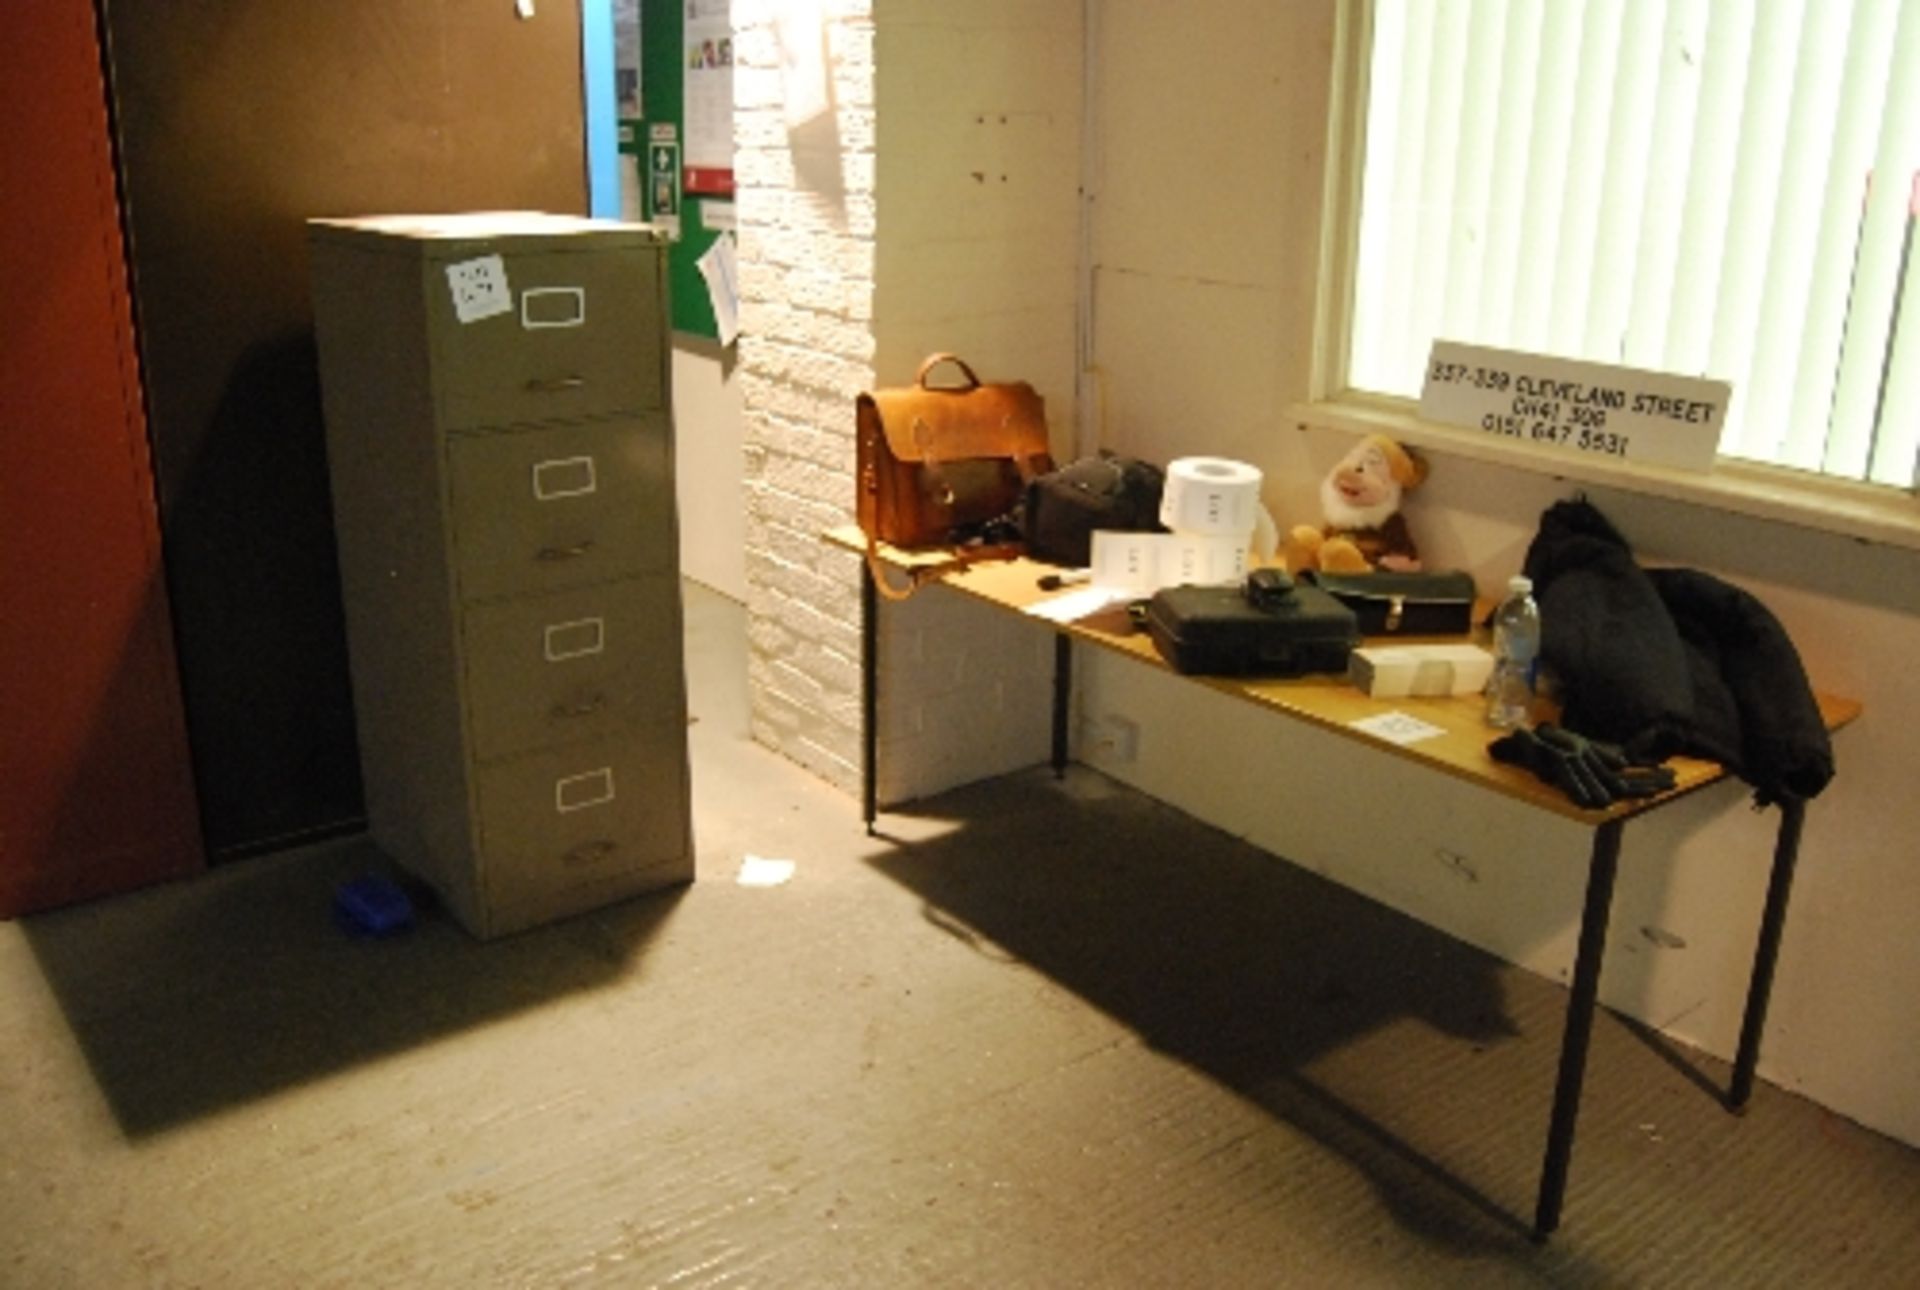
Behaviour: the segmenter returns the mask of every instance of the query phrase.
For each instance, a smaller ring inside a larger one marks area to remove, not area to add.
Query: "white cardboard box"
[[[1374,697],[1438,696],[1476,693],[1485,688],[1494,661],[1489,651],[1471,644],[1422,645],[1363,647],[1352,652],[1348,677],[1356,686]]]

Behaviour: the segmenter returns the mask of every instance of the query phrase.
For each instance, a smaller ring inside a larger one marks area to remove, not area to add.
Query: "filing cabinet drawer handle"
[[[534,464],[532,471],[532,486],[535,500],[545,502],[593,494],[597,489],[597,465],[592,455],[545,460]]]
[[[559,703],[554,705],[549,714],[556,719],[569,719],[589,716],[606,707],[606,695],[597,693],[573,703]]]
[[[529,330],[580,327],[586,323],[586,291],[579,287],[530,288],[521,294],[521,324]]]
[[[618,843],[610,839],[598,839],[576,845],[562,855],[562,863],[568,866],[589,865],[603,861],[618,851]]]
[[[588,539],[568,546],[550,546],[541,548],[537,554],[537,559],[544,562],[557,562],[581,558],[589,554],[595,547],[593,540]]]
[[[560,377],[542,378],[531,378],[526,383],[526,390],[535,393],[558,393],[578,390],[584,388],[587,383],[585,376],[575,374]]]
[[[563,814],[604,804],[615,800],[615,792],[612,768],[608,766],[597,770],[562,778],[555,782],[555,806],[557,813]]]
[[[542,633],[542,657],[547,663],[557,663],[598,654],[604,652],[606,641],[605,619],[597,616],[546,625]]]

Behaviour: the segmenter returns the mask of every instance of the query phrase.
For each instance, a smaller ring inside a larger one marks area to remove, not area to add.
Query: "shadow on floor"
[[[634,970],[685,892],[672,889],[484,944],[470,937],[444,913],[428,906],[413,929],[384,940],[355,939],[336,926],[330,911],[339,884],[370,871],[405,881],[365,835],[229,864],[195,878],[20,920],[21,928],[124,1134],[142,1137],[398,1052],[492,1023],[572,993],[606,986]],[[696,743],[758,752],[745,740],[745,636],[737,604],[690,585],[687,620],[691,702],[709,718]],[[731,766],[709,749],[708,762]]]
[[[1396,1028],[1392,1041],[1367,1046],[1396,1067],[1380,1083],[1403,1083],[1391,1118],[1420,1132],[1420,1101],[1444,1075],[1424,1068],[1431,1061],[1461,1062],[1520,1036],[1497,959],[1080,768],[1061,785],[1039,770],[968,787],[905,808],[879,821],[881,840],[896,844],[869,862],[923,898],[928,919],[982,951],[1023,961],[1137,1033],[1150,1047],[1197,1069],[1336,1152],[1365,1174],[1402,1225],[1465,1253],[1524,1244],[1531,1222],[1533,1177],[1542,1148],[1560,1014],[1556,1007],[1533,1020],[1544,1061],[1499,1062],[1521,1098],[1516,1109],[1491,1083],[1475,1096],[1511,1147],[1502,1202],[1315,1077],[1315,1065],[1386,1027]],[[927,841],[907,841],[933,819],[959,826]]]
[[[368,872],[397,875],[365,837],[226,867],[206,877],[22,920],[22,929],[123,1133],[136,1139],[409,1049],[494,1023],[569,993],[602,987],[628,973],[669,919],[684,888],[634,900],[595,914],[482,944],[436,908],[425,908],[413,929],[381,939],[356,938],[335,925],[332,896],[339,883]]]

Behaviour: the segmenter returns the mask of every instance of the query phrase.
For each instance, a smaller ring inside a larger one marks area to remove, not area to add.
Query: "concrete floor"
[[[1019,774],[884,816],[885,838],[864,837],[853,801],[746,740],[740,608],[695,586],[688,589],[698,880],[692,887],[482,946],[438,916],[387,942],[350,941],[328,918],[334,885],[380,861],[358,840],[223,867],[210,876],[0,927],[0,1286],[1500,1286],[1913,1286],[1920,1263],[1920,1155],[1766,1085],[1741,1119],[1711,1095],[1725,1067],[1600,1019],[1562,1232],[1544,1249],[1526,1239],[1565,994],[1086,771]],[[758,888],[735,881],[745,856],[794,860],[791,882]]]

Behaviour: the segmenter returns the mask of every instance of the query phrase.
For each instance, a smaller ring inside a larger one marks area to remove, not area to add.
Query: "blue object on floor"
[[[368,874],[345,882],[336,891],[334,902],[335,917],[347,931],[356,935],[372,937],[385,936],[411,927],[414,919],[414,905],[403,889],[389,879],[377,874]]]

